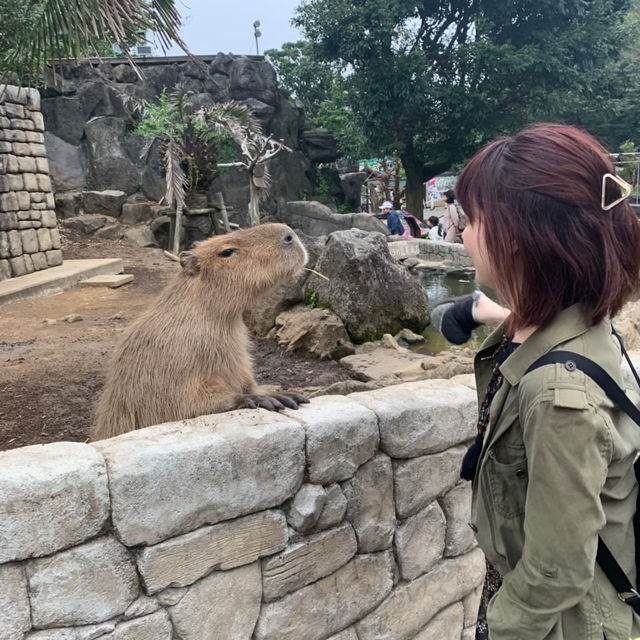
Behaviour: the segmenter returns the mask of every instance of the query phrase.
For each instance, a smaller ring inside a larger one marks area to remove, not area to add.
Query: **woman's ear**
[[[185,274],[191,276],[196,276],[200,271],[200,259],[194,251],[184,251],[179,254],[180,263],[183,269]]]

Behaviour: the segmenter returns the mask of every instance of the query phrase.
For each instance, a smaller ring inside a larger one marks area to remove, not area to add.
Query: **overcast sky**
[[[219,52],[241,54],[256,54],[253,24],[254,20],[260,20],[262,35],[259,40],[259,47],[261,55],[267,49],[281,47],[283,43],[300,39],[300,34],[290,23],[296,7],[300,4],[300,0],[176,0],[176,6],[183,19],[184,25],[181,31],[181,36],[193,54],[208,55]],[[173,47],[167,55],[184,55],[179,47]],[[157,50],[157,55],[161,55],[161,50]]]

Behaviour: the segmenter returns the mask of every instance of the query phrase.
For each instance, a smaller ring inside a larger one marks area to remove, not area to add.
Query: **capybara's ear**
[[[191,251],[184,251],[179,254],[180,263],[186,274],[190,276],[196,276],[200,271],[200,261],[198,257],[195,252]]]

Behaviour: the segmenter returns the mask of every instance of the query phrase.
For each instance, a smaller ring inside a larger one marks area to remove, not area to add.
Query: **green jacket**
[[[611,403],[598,385],[578,370],[568,371],[563,364],[547,365],[524,375],[529,366],[543,354],[559,348],[580,353],[596,361],[622,386],[620,347],[608,321],[588,328],[580,304],[562,311],[551,324],[533,333],[501,366],[504,380],[491,405],[491,418],[473,485],[472,515],[470,524],[485,555],[504,577],[503,585],[488,607],[489,640],[626,640],[640,636],[640,619],[624,604],[595,562],[597,538],[600,534],[622,568],[635,585],[633,518],[637,489],[632,463],[640,446],[640,427]],[[491,357],[500,341],[500,328],[487,339],[474,359],[479,401],[483,398],[491,373]],[[635,390],[627,391],[636,404],[640,396]]]

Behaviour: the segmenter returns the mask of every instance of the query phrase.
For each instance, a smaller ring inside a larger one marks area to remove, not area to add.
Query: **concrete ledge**
[[[123,273],[124,269],[123,260],[118,258],[105,259],[67,260],[62,265],[25,275],[13,278],[0,282],[0,305],[35,297],[43,297],[69,289],[82,280],[99,275]]]

